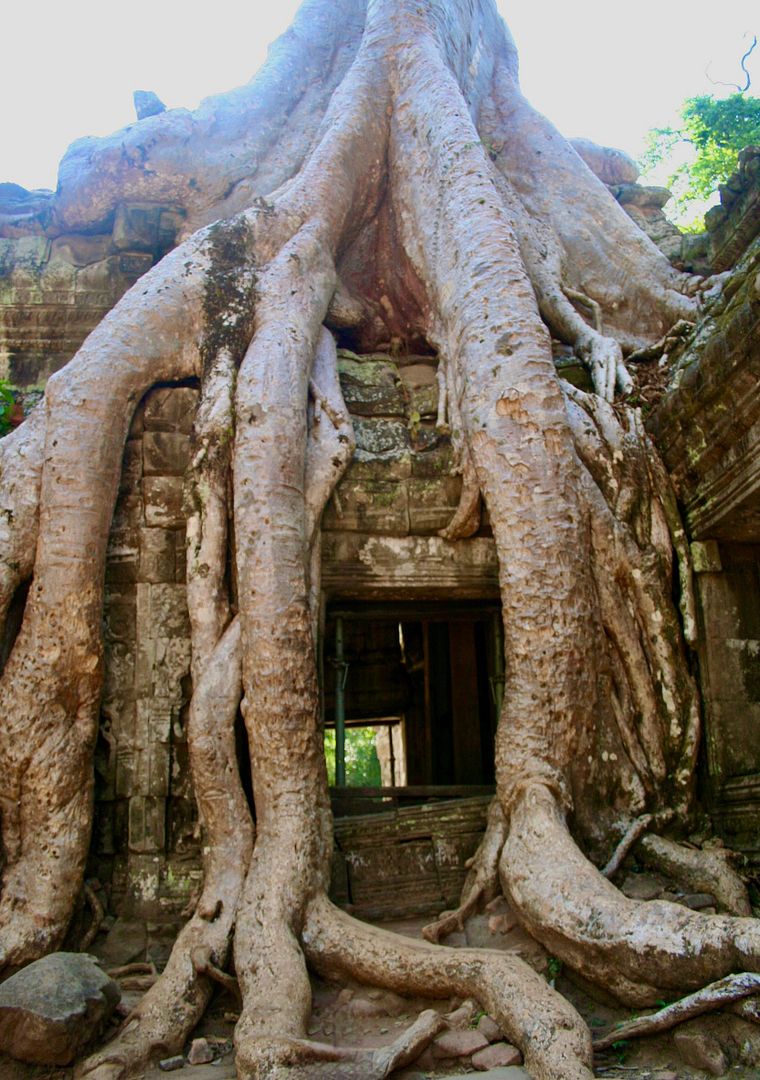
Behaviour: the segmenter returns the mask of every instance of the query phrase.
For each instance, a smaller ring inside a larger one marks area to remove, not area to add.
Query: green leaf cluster
[[[381,787],[381,768],[375,745],[375,738],[378,729],[371,727],[346,729],[345,750],[346,778],[347,786],[370,787]],[[328,781],[331,786],[335,784],[335,758],[336,734],[334,729],[326,729],[324,733],[324,742]]]
[[[686,99],[681,109],[679,126],[653,129],[648,133],[646,149],[639,163],[645,173],[663,163],[667,163],[684,147],[691,147],[691,161],[676,166],[668,179],[680,213],[688,212],[690,204],[709,198],[737,167],[739,151],[746,146],[760,144],[760,98],[738,92],[720,100],[709,94]]]
[[[0,379],[0,438],[6,435],[13,429],[10,420],[12,411],[15,404],[15,397],[13,391],[8,383]]]

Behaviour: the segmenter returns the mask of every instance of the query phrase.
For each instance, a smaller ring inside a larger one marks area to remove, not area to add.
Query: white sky
[[[14,3],[5,5],[0,26],[0,181],[11,180],[29,187],[55,187],[57,164],[68,144],[82,135],[106,134],[133,121],[132,90],[153,89],[168,106],[194,107],[201,98],[246,82],[263,61],[267,45],[287,27],[298,0],[282,0],[276,5],[241,4],[239,0],[133,0],[117,6],[112,0],[37,0],[30,6]],[[705,78],[706,66],[714,79],[741,82],[739,58],[760,26],[759,0],[639,0],[625,5],[608,0],[497,0],[520,49],[523,88],[530,99],[568,136],[580,135],[624,149],[635,156],[643,149],[645,131],[672,122],[682,99],[700,93],[728,93]],[[755,95],[760,87],[760,46],[749,61]]]

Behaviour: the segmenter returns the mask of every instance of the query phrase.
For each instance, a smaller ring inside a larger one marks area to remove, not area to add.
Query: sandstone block
[[[52,954],[30,964],[0,986],[0,1050],[19,1060],[33,1063],[64,1066],[72,1062],[113,1011],[121,997],[120,989],[88,954],[60,953]]]
[[[185,554],[184,535],[177,530],[161,528],[142,528],[139,533],[139,566],[138,573],[140,582],[173,584],[176,580],[177,566],[177,546],[181,548],[183,559]]]
[[[198,401],[198,391],[190,387],[179,387],[175,388],[160,388],[153,390],[145,400],[143,422],[145,430],[191,433]]]
[[[719,1077],[726,1076],[728,1069],[728,1063],[721,1047],[714,1037],[701,1031],[682,1028],[674,1034],[674,1044],[683,1061],[688,1065],[704,1070],[714,1076]]]
[[[492,1017],[484,1013],[479,1019],[477,1027],[478,1031],[487,1038],[489,1043],[496,1043],[501,1037],[501,1032],[499,1027]]]
[[[659,896],[663,889],[662,882],[648,874],[628,874],[621,887],[621,891],[629,898],[640,900],[650,900]]]
[[[208,1064],[214,1060],[214,1052],[209,1042],[204,1038],[197,1038],[192,1041],[188,1057],[188,1063],[194,1066],[199,1065]]]
[[[471,1029],[456,1031],[447,1031],[436,1038],[432,1045],[434,1056],[438,1059],[467,1057],[483,1049],[489,1045],[485,1036],[479,1031]]]
[[[518,1065],[522,1063],[522,1056],[519,1050],[510,1044],[502,1042],[492,1044],[472,1055],[472,1065],[480,1071],[486,1071],[494,1068]]]
[[[397,454],[408,452],[410,444],[408,427],[405,421],[387,418],[370,418],[354,417],[353,423],[356,439],[357,449],[373,455]]]
[[[175,1055],[173,1056],[159,1061],[159,1069],[166,1072],[173,1071],[184,1068],[185,1062],[183,1055]]]
[[[118,918],[108,934],[100,952],[103,962],[109,966],[119,966],[143,960],[147,943],[147,934],[144,922]]]
[[[183,481],[181,476],[165,476],[146,476],[143,483],[143,496],[145,511],[145,521],[148,526],[166,528],[170,529],[184,527],[185,517],[183,510]]]
[[[347,407],[352,414],[363,416],[404,416],[406,407],[406,394],[395,365],[387,361],[373,360],[356,360],[343,355],[338,363],[341,386]]]
[[[146,431],[143,440],[143,467],[146,475],[162,475],[183,476],[189,461],[190,451],[190,439],[187,434],[180,432]]]
[[[129,799],[129,845],[130,851],[144,854],[163,851],[165,847],[165,798],[139,795]]]

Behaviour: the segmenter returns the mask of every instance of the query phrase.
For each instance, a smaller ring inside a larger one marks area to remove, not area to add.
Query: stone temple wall
[[[188,771],[185,730],[190,692],[190,642],[185,586],[185,517],[182,504],[183,478],[189,459],[190,435],[199,391],[185,386],[153,389],[137,409],[126,446],[121,487],[113,521],[107,559],[104,623],[106,665],[101,727],[96,763],[97,805],[92,871],[104,884],[111,883],[111,910],[148,918],[176,917],[199,879],[196,813]]]
[[[153,388],[138,407],[131,426],[107,557],[104,622],[106,670],[96,767],[97,809],[89,873],[107,889],[110,910],[124,918],[159,925],[176,923],[200,879],[199,834],[188,766],[185,730],[190,696],[190,641],[185,589],[185,514],[183,508],[183,479],[189,460],[191,431],[199,391],[192,385]],[[323,578],[326,598],[491,598],[498,595],[496,555],[487,520],[473,539],[450,545],[435,534],[448,523],[458,503],[461,488],[447,431],[436,429],[438,393],[435,357],[359,356],[342,350],[338,361],[343,392],[352,415],[357,441],[356,455],[323,519]],[[476,804],[477,827],[463,830],[472,847],[485,810]],[[446,866],[450,878],[447,903],[455,896],[459,870]]]

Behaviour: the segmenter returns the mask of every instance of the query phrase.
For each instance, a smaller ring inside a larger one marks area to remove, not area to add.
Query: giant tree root
[[[463,931],[467,919],[499,893],[498,863],[506,836],[507,827],[499,801],[494,799],[489,807],[486,831],[476,852],[472,859],[462,891],[460,903],[456,910],[444,913],[436,920],[422,928],[422,935],[427,941],[436,944],[450,933]]]
[[[311,965],[322,975],[333,980],[348,976],[365,983],[411,995],[431,997],[456,995],[475,998],[496,1021],[505,1035],[522,1050],[527,1069],[536,1080],[588,1080],[592,1075],[589,1030],[569,1003],[549,986],[542,977],[516,956],[477,949],[451,949],[405,938],[357,921],[335,907],[321,894],[309,904],[302,936],[304,952]]]
[[[243,1006],[235,1036],[241,1077],[273,1078],[365,1066],[379,1077],[434,1030],[426,1018],[395,1048],[367,1063],[305,1039],[311,1002],[307,965],[405,992],[476,997],[520,1048],[539,1080],[590,1080],[590,1034],[571,1006],[514,956],[405,941],[350,920],[324,899],[332,845],[314,635],[319,605],[318,525],[325,501],[348,461],[352,441],[335,371],[335,343],[324,328],[329,313],[364,346],[422,340],[445,356],[448,410],[466,479],[463,503],[447,536],[462,536],[476,527],[479,491],[487,505],[499,562],[507,679],[495,751],[499,797],[459,912],[428,932],[435,939],[495,890],[495,867],[514,910],[537,939],[587,977],[637,1005],[759,963],[760,930],[750,919],[700,916],[675,905],[629,902],[586,860],[567,832],[565,811],[583,843],[607,851],[611,822],[670,807],[688,812],[699,733],[699,707],[682,646],[694,632],[686,543],[672,504],[662,502],[639,418],[558,386],[547,325],[582,352],[604,397],[626,382],[621,350],[648,343],[695,309],[684,280],[617,206],[568,144],[525,101],[518,88],[515,49],[490,0],[306,0],[316,33],[301,49],[302,18],[253,87],[190,118],[172,114],[94,148],[78,191],[71,158],[52,214],[71,224],[97,224],[125,197],[178,198],[193,224],[242,209],[240,218],[209,228],[172,252],[132,289],[49,386],[44,417],[30,426],[29,498],[19,493],[14,463],[4,478],[20,508],[19,525],[0,532],[0,603],[34,572],[23,623],[4,675],[0,775],[4,855],[0,963],[19,964],[57,945],[78,895],[87,849],[101,661],[100,627],[105,549],[131,408],[153,383],[193,375],[203,380],[191,488],[189,600],[193,642],[192,773],[208,845],[203,895],[164,972],[116,1038],[82,1068],[103,1080],[138,1072],[150,1056],[178,1047],[210,997],[213,973],[223,973],[232,933]],[[231,737],[240,667],[258,830],[255,848]],[[171,174],[178,143],[195,148],[198,129],[210,138],[208,157],[191,163],[197,195],[188,194],[187,163]],[[672,602],[672,547],[679,551],[684,634]],[[230,545],[239,614],[234,620],[225,570]],[[234,531],[226,533],[232,459]]]
[[[554,795],[543,784],[527,783],[515,794],[509,831],[500,862],[500,876],[507,897],[521,921],[545,947],[591,981],[607,988],[626,1004],[646,1006],[685,988],[699,988],[737,970],[760,971],[760,925],[755,919],[702,915],[676,904],[660,901],[637,902],[624,897],[582,854],[568,833],[563,813]]]
[[[644,864],[658,870],[694,891],[710,893],[714,896],[719,910],[738,916],[752,916],[752,910],[746,886],[731,865],[732,853],[723,848],[703,849],[690,848],[664,837],[649,835],[639,840],[636,851]]]
[[[240,783],[235,751],[234,724],[240,693],[240,623],[233,621],[207,662],[192,699],[188,735],[195,791],[206,832],[203,890],[194,915],[180,932],[165,969],[108,1044],[80,1065],[75,1075],[93,1080],[116,1080],[143,1075],[145,1065],[153,1059],[179,1052],[208,1005],[214,984],[197,960],[200,955],[220,969],[226,964],[239,899],[253,843],[253,831],[246,802]]]
[[[622,1024],[606,1034],[594,1040],[594,1050],[606,1049],[618,1041],[638,1037],[646,1037],[671,1029],[681,1023],[707,1012],[723,1008],[757,993],[760,989],[760,975],[746,972],[738,975],[731,975],[648,1016],[640,1017]]]
[[[243,1080],[260,1076],[275,1080],[281,1076],[291,1080],[384,1080],[393,1072],[414,1062],[435,1037],[446,1025],[444,1018],[433,1010],[425,1010],[409,1028],[390,1044],[376,1049],[363,1049],[325,1044],[303,1039],[285,1041],[257,1039],[253,1072],[238,1063],[238,1076]]]

